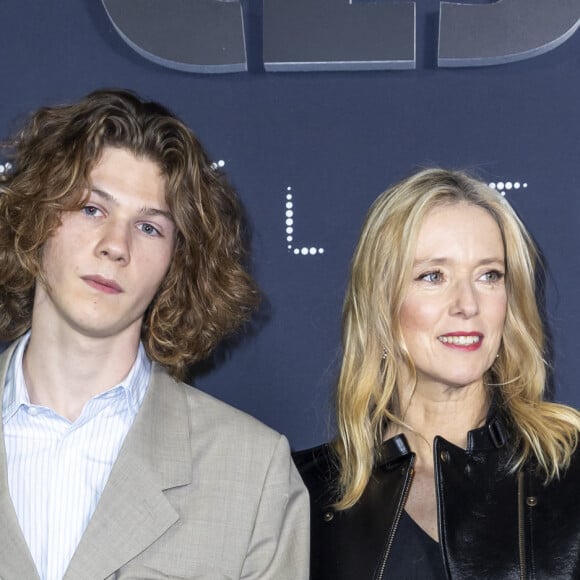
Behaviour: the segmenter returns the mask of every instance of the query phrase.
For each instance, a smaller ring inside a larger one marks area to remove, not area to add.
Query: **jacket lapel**
[[[148,547],[180,518],[165,496],[163,490],[191,483],[193,470],[192,465],[188,415],[185,393],[158,365],[154,365],[151,383],[146,397],[120,452],[96,509],[66,572],[64,580],[80,580],[88,578],[106,578]]]
[[[3,353],[0,358],[0,527],[2,531],[2,540],[0,544],[0,578],[8,580],[18,580],[24,578],[31,579],[38,579],[38,574],[19,524],[12,502],[9,491],[7,475],[6,455],[4,442],[3,423],[1,417],[1,409],[7,368],[15,346],[12,346]]]

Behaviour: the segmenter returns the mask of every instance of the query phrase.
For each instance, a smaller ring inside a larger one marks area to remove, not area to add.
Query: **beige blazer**
[[[308,579],[309,521],[307,493],[292,463],[286,439],[247,415],[191,387],[175,382],[159,365],[154,365],[150,387],[142,406],[118,456],[97,507],[65,574],[65,580],[129,580],[164,579],[224,580],[239,579],[304,580]],[[38,580],[38,575],[19,525],[9,494],[2,426],[0,421],[0,580]],[[0,405],[2,396],[11,348],[0,356]]]

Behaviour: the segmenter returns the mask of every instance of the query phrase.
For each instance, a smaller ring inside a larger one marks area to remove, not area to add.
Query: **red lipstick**
[[[478,332],[450,332],[452,333],[447,333],[438,337],[438,340],[446,347],[458,350],[467,351],[473,351],[478,350],[481,346],[483,341],[484,335]]]

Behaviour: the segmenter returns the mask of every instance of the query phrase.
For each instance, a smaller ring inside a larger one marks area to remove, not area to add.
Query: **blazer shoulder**
[[[162,366],[155,364],[153,369],[152,382],[155,389],[166,399],[172,399],[169,404],[174,412],[180,415],[187,414],[189,418],[190,427],[192,434],[207,441],[212,438],[230,446],[247,447],[262,446],[262,451],[267,452],[268,447],[273,451],[280,443],[280,439],[285,439],[281,434],[245,412],[236,408],[193,386],[174,380]]]
[[[256,418],[245,412],[193,386],[181,383],[181,387],[185,392],[190,409],[197,414],[204,413],[210,420],[219,422],[220,429],[232,430],[234,431],[239,429],[269,438],[280,438],[279,433]]]

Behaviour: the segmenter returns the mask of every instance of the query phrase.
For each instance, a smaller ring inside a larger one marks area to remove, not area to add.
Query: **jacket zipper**
[[[524,492],[524,473],[520,471],[518,474],[518,535],[519,547],[520,569],[520,579],[525,580],[526,575],[525,544],[525,524],[524,517],[525,519]]]
[[[414,475],[414,469],[411,464],[404,487],[402,499],[399,509],[396,514],[393,524],[384,549],[377,575],[375,575],[375,580],[382,580],[386,565],[394,539],[395,534],[410,492],[411,485]]]

